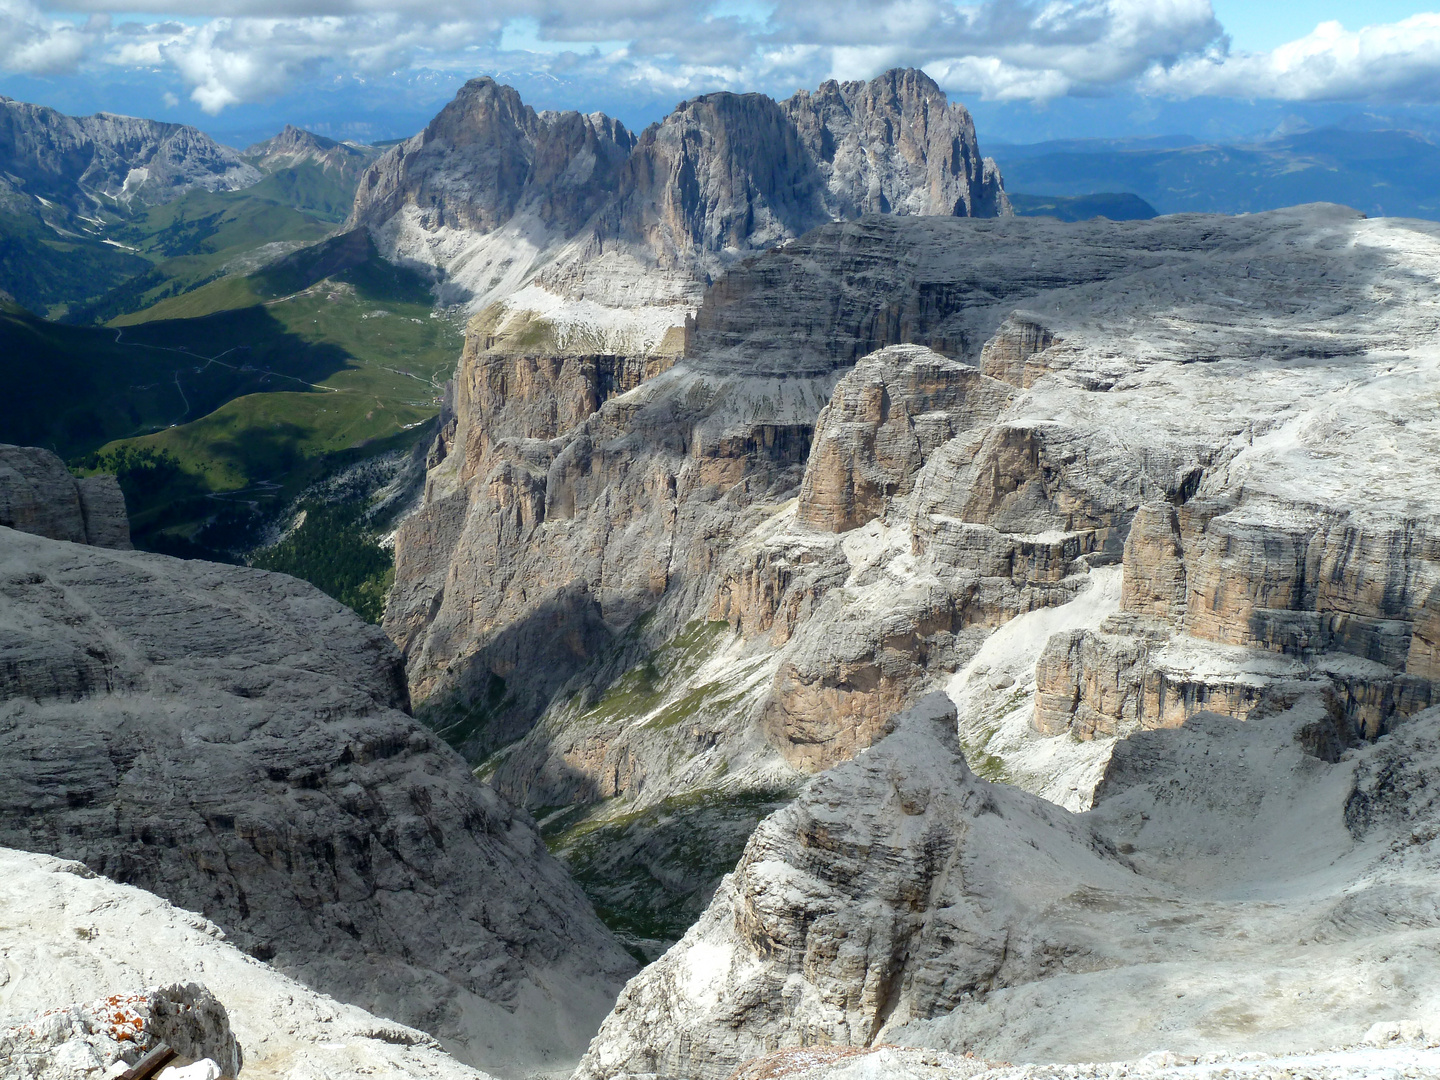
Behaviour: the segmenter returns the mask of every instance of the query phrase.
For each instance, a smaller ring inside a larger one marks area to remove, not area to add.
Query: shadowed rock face
[[[306,584],[278,574],[62,543],[0,528],[0,844],[81,860],[97,872],[151,890],[213,919],[242,947],[323,991],[433,1032],[463,1059],[508,1076],[575,1060],[632,965],[560,865],[548,856],[531,820],[473,778],[457,755],[407,715],[408,697],[398,656],[384,635]]]
[[[74,479],[56,454],[44,449],[0,444],[0,526],[56,539],[126,550],[131,548],[128,517],[123,494],[112,474]]]

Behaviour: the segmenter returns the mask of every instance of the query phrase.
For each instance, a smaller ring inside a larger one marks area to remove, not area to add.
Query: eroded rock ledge
[[[459,1056],[507,1076],[575,1060],[632,964],[562,867],[547,854],[531,820],[472,777],[461,758],[406,714],[407,694],[397,652],[381,632],[307,584],[280,574],[64,543],[0,527],[0,843],[81,861],[97,872],[148,889],[212,918],[241,947],[325,992],[431,1031]]]
[[[1297,1052],[1362,1042],[1380,1021],[1402,1016],[1413,1036],[1434,1025],[1440,986],[1428,957],[1440,936],[1431,890],[1437,867],[1435,789],[1440,710],[1428,710],[1343,762],[1325,763],[1304,750],[1304,730],[1322,712],[1307,706],[1248,722],[1202,713],[1181,729],[1148,731],[1120,744],[1096,809],[1082,816],[969,771],[955,741],[953,704],[936,694],[896,720],[894,734],[811,781],[794,803],[764,820],[702,918],[673,949],[629,983],[576,1073],[583,1080],[646,1076],[722,1079],[746,1061],[793,1048],[871,1047],[896,1043],[969,1056],[979,1074],[985,1059],[1066,1063],[1140,1057],[1162,1044],[1178,1055]]]

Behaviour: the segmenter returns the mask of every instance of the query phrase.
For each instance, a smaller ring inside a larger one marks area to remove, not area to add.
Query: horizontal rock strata
[[[1009,777],[1083,809],[1116,736],[1212,711],[1258,719],[1320,694],[1334,716],[1312,736],[1329,757],[1429,704],[1435,489],[1433,424],[1417,410],[1437,354],[1415,281],[1440,268],[1440,241],[1427,223],[1369,220],[1321,205],[1243,218],[1180,217],[1129,223],[876,217],[828,226],[737,267],[712,285],[677,358],[644,373],[594,352],[525,354],[471,340],[457,376],[455,425],[433,451],[427,503],[398,536],[396,589],[386,616],[420,709],[512,798],[537,808],[606,801],[617,816],[690,792],[781,791],[870,745],[892,713],[955,678],[965,744],[988,778]],[[991,634],[1023,619],[997,657],[978,658]],[[1044,613],[1088,610],[1103,593],[1109,606],[1094,618]],[[1121,574],[1114,593],[1096,583],[1100,570]]]
[[[508,1074],[574,1058],[632,965],[559,864],[547,855],[531,821],[473,778],[457,755],[410,718],[399,657],[381,633],[311,587],[279,574],[61,543],[0,528],[0,843],[81,861],[99,873],[152,890],[215,920],[242,948],[329,993],[434,1032],[464,1058]]]

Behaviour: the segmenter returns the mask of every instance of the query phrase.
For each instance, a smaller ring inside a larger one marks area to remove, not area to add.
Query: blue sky
[[[1320,23],[1335,20],[1353,30],[1368,24],[1393,23],[1427,9],[1425,5],[1399,0],[1370,0],[1363,2],[1336,0],[1211,0],[1215,15],[1233,38],[1233,47],[1250,51],[1269,50],[1305,35]],[[1427,8],[1440,11],[1440,4]]]
[[[1214,138],[1262,135],[1273,128],[1330,122],[1357,110],[1424,119],[1440,96],[1440,4],[1285,0],[657,0],[131,0],[0,0],[0,93],[79,113],[105,109],[199,124],[233,142],[260,137],[289,120],[343,137],[377,139],[413,133],[467,77],[487,73],[512,83],[537,107],[602,109],[638,128],[688,96],[722,88],[785,95],[828,78],[868,78],[892,66],[921,66],[953,96],[972,106],[984,137],[1019,142],[1055,137],[1187,134]]]

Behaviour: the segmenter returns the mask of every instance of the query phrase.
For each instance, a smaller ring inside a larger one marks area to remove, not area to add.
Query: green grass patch
[[[703,910],[721,877],[733,869],[758,821],[793,799],[793,791],[778,789],[744,790],[709,788],[677,795],[644,809],[628,810],[617,800],[566,810],[551,808],[541,812],[541,832],[551,852],[565,862],[607,926],[622,937],[668,944],[680,938]]]
[[[415,716],[458,750],[515,706],[515,699],[508,694],[505,679],[493,673],[489,673],[484,693],[464,699],[449,697],[442,701],[428,700],[415,710]],[[475,776],[487,780],[499,766],[508,747],[503,747],[487,757],[474,770]]]
[[[106,293],[150,269],[150,262],[139,255],[80,234],[64,235],[44,223],[40,217],[20,209],[0,208],[0,287],[9,292],[23,308],[58,319],[93,302]]]

